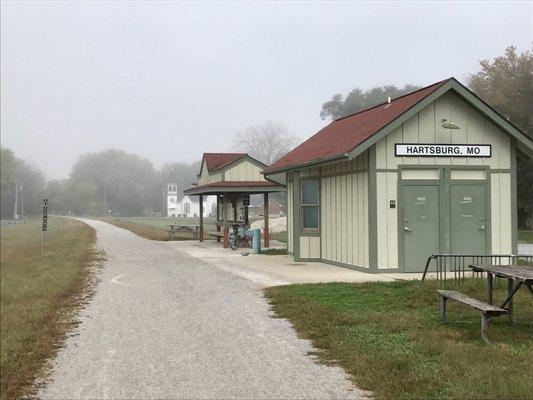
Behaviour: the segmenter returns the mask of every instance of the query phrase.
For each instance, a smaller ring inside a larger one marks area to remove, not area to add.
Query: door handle
[[[412,231],[410,228],[406,227],[404,227],[404,230],[410,232],[408,231]]]
[[[483,224],[479,229],[480,231],[484,231],[485,230],[485,226]]]

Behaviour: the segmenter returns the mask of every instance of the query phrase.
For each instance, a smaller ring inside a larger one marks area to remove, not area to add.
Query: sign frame
[[[492,146],[491,144],[449,143],[444,144],[440,143],[395,143],[394,150],[394,155],[397,157],[406,157],[443,158],[488,158],[492,158]],[[488,148],[488,155],[468,154],[399,154],[399,146],[421,146],[433,148],[440,148],[444,147],[453,148],[461,148],[459,147],[473,148],[477,147],[478,148]]]

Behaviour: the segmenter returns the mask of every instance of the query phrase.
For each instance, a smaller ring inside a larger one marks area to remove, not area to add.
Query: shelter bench
[[[488,324],[490,317],[506,314],[507,310],[470,297],[460,292],[448,290],[437,290],[440,300],[440,316],[442,322],[446,322],[446,300],[453,300],[471,307],[481,312],[482,316],[481,325],[481,338],[486,344],[490,343],[487,336]]]

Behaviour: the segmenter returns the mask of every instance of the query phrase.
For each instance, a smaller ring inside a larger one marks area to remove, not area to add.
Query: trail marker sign
[[[42,231],[43,233],[42,242],[41,259],[44,255],[44,251],[46,238],[47,225],[48,213],[48,201],[47,199],[43,199],[42,204]]]
[[[42,204],[42,230],[44,233],[47,229],[48,208],[48,201],[47,199],[43,199]]]

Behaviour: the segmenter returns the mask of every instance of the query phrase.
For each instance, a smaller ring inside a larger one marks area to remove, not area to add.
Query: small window
[[[301,182],[301,218],[302,222],[301,224],[303,232],[318,232],[319,228],[319,181],[317,180],[305,180]]]

